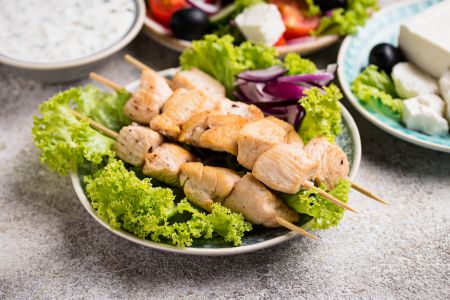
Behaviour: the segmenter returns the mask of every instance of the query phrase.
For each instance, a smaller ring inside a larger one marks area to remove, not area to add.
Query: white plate
[[[191,42],[175,38],[168,29],[167,29],[154,20],[147,13],[144,23],[144,31],[155,41],[175,51],[180,52],[191,46]],[[277,46],[276,48],[280,56],[284,56],[289,53],[294,52],[303,55],[311,54],[327,47],[335,43],[340,39],[338,35],[324,35],[326,36],[315,37],[311,37],[311,39],[302,43],[289,45]]]
[[[94,219],[111,232],[128,240],[147,247],[171,252],[194,255],[206,255],[210,256],[231,255],[251,252],[273,246],[289,240],[298,235],[297,233],[289,231],[283,228],[273,229],[263,229],[264,232],[256,233],[250,232],[243,238],[244,246],[233,247],[226,243],[209,240],[205,240],[200,244],[189,247],[182,248],[146,240],[140,239],[133,235],[124,231],[111,228],[106,222],[99,218],[89,202],[82,184],[82,177],[75,168],[71,173],[71,180],[75,191],[81,203],[88,212]],[[343,124],[343,131],[337,140],[349,157],[350,165],[350,179],[354,179],[359,168],[361,156],[361,145],[359,132],[355,123],[349,112],[341,105],[342,110]],[[177,71],[176,67],[159,72],[164,76],[170,77]],[[139,85],[139,80],[130,83],[126,86],[127,90],[133,91],[137,89]]]

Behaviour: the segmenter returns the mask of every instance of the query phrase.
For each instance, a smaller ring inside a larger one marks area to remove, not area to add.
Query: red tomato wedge
[[[185,0],[147,0],[150,7],[151,15],[160,23],[165,26],[169,27],[171,16],[177,11],[181,9],[189,6]]]
[[[320,16],[307,17],[304,12],[306,5],[303,1],[293,0],[271,0],[268,2],[275,4],[280,12],[284,23],[286,28],[286,30],[283,36],[287,40],[302,37],[310,34],[313,30],[319,26],[320,22]]]

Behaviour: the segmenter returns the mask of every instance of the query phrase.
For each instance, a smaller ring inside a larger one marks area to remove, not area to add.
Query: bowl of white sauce
[[[51,82],[60,82],[74,80],[86,76],[93,67],[103,62],[109,57],[130,43],[139,32],[145,19],[145,4],[143,0],[13,0],[0,0],[0,55],[0,62],[14,71],[40,81]]]

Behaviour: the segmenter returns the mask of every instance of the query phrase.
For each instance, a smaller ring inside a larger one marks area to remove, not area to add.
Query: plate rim
[[[404,141],[432,150],[450,153],[450,146],[446,146],[417,138],[392,127],[384,123],[378,119],[360,103],[358,98],[353,93],[350,87],[344,79],[346,78],[343,66],[345,65],[344,60],[352,41],[355,37],[351,36],[347,36],[344,40],[338,52],[337,64],[340,66],[337,72],[340,85],[346,97],[355,109],[367,120],[374,125],[386,132]],[[376,13],[369,22],[371,21],[380,14],[384,14],[397,9],[417,3],[423,2],[423,0],[417,0],[415,1],[403,2],[390,5]],[[363,28],[359,29],[363,31]]]
[[[254,244],[242,246],[221,248],[206,248],[184,247],[178,247],[167,244],[159,243],[153,241],[141,239],[127,232],[117,229],[112,228],[109,224],[102,220],[95,212],[82,188],[76,166],[74,166],[70,173],[70,178],[75,192],[82,205],[91,216],[106,229],[119,236],[134,243],[158,250],[181,254],[191,255],[212,256],[218,256],[233,255],[247,253],[271,247],[290,240],[300,234],[291,231],[272,239]],[[349,111],[340,102],[342,117],[348,125],[349,131],[353,141],[354,147],[352,166],[348,177],[353,180],[357,174],[360,164],[362,150],[361,149],[361,141],[359,131],[356,124]],[[164,76],[169,76],[178,70],[178,68],[171,68],[158,72]],[[126,85],[127,88],[132,85],[136,85],[139,80],[135,80]]]
[[[177,52],[181,52],[191,46],[191,42],[175,38],[175,37],[168,35],[169,30],[164,27],[151,18],[147,13],[144,20],[144,32],[151,38],[164,46]],[[313,40],[302,43],[289,45],[275,46],[280,56],[284,56],[289,53],[294,52],[303,55],[308,55],[326,48],[337,42],[342,38],[338,35],[334,34],[332,35],[326,35],[314,38]]]

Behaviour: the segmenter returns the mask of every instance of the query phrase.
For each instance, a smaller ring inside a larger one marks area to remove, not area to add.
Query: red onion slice
[[[199,0],[188,0],[186,1],[194,7],[200,10],[209,15],[216,14],[220,9],[221,5],[220,1],[218,1],[214,4],[212,4]]]
[[[248,81],[259,82],[264,82],[272,80],[284,75],[287,71],[288,70],[280,66],[273,66],[265,69],[254,70],[244,71],[237,75],[238,78],[241,79]]]
[[[284,76],[277,79],[278,82],[283,83],[297,84],[300,83],[307,83],[314,84],[318,86],[325,86],[329,84],[334,78],[334,74],[327,72],[315,72],[317,73],[309,74],[294,75],[288,76]]]
[[[305,87],[288,82],[272,81],[274,82],[268,82],[264,87],[263,91],[271,95],[284,100],[297,100],[304,96]]]

